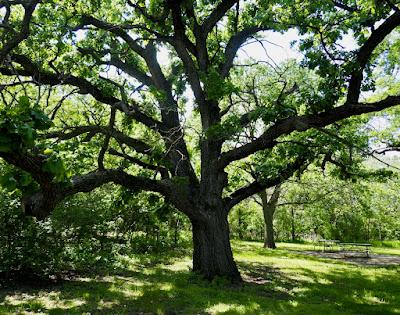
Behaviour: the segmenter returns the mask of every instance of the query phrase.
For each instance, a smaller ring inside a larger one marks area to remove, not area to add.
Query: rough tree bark
[[[240,274],[234,261],[230,243],[229,227],[227,217],[227,215],[218,210],[217,212],[208,212],[201,221],[192,221],[193,245],[193,271],[202,275],[207,279],[211,280],[216,276],[221,276],[229,278],[232,282],[240,282],[241,278]]]

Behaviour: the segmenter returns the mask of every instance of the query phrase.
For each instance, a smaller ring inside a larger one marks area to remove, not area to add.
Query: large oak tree
[[[317,130],[333,124],[339,133],[342,124],[336,123],[352,116],[378,111],[400,104],[400,95],[387,95],[374,102],[361,101],[362,91],[373,90],[372,73],[391,45],[381,46],[400,24],[400,10],[394,0],[373,1],[369,0],[315,1],[256,0],[250,1],[226,0],[136,0],[97,1],[93,0],[64,1],[52,0],[5,0],[0,2],[1,14],[1,37],[0,61],[2,109],[0,124],[0,158],[24,172],[15,181],[26,187],[31,176],[30,189],[24,190],[23,203],[26,213],[42,218],[50,214],[56,205],[67,197],[80,192],[87,192],[109,182],[124,186],[134,191],[145,190],[158,193],[191,219],[193,234],[193,270],[210,279],[216,276],[226,276],[233,280],[241,279],[231,251],[227,217],[230,209],[243,200],[281,182],[316,157],[311,150],[298,150],[295,141],[281,141],[287,137],[312,129]],[[294,27],[302,35],[299,45],[305,56],[301,66],[316,81],[282,79],[260,89],[255,78],[251,93],[239,87],[231,77],[242,74],[244,81],[250,80],[241,69],[259,64],[236,59],[239,49],[250,40],[262,41],[262,31],[284,32]],[[231,179],[227,173],[227,168],[259,152],[264,158],[282,152],[281,161],[271,172],[236,190],[227,189]],[[92,150],[71,152],[73,159],[68,161],[68,153],[87,141],[92,141]],[[93,160],[85,168],[73,166],[82,158]],[[352,40],[357,48],[351,49],[343,44],[343,38]],[[256,125],[260,127],[249,137],[243,135]],[[160,55],[168,55],[168,60],[161,63]]]

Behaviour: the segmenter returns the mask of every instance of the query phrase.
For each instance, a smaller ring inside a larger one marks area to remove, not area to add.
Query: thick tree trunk
[[[229,227],[226,214],[220,212],[208,213],[206,218],[200,221],[192,220],[193,244],[194,248],[193,253],[193,271],[205,277],[206,279],[211,280],[218,276],[225,277],[234,282],[238,282],[242,281],[240,274],[234,261],[230,243],[229,231]]]
[[[273,218],[277,205],[280,196],[281,190],[280,185],[276,185],[274,190],[269,200],[266,191],[262,191],[259,195],[261,197],[263,210],[264,220],[264,247],[267,248],[275,249],[276,247],[274,236]]]

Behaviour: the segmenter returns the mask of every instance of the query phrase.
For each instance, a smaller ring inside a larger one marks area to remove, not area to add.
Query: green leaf
[[[30,106],[30,99],[26,96],[21,96],[18,101],[18,104],[21,111],[23,111],[29,108]]]
[[[10,191],[14,191],[17,187],[17,181],[13,176],[12,174],[6,174],[0,177],[0,185],[1,185],[5,188]]]
[[[34,128],[40,130],[46,130],[53,126],[53,122],[48,118],[48,116],[43,113],[40,109],[36,108],[32,110],[31,111],[31,116],[34,123]]]

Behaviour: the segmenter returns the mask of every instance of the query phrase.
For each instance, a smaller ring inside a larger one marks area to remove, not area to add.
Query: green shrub
[[[187,228],[187,221],[169,206],[165,206],[162,200],[147,194],[137,194],[123,202],[115,202],[121,196],[115,193],[115,187],[111,185],[106,186],[87,194],[78,194],[66,200],[55,209],[51,216],[44,221],[39,221],[34,218],[25,216],[20,205],[18,196],[2,192],[0,200],[0,277],[2,278],[41,277],[57,276],[66,272],[82,273],[108,271],[115,266],[119,254],[152,253],[159,253],[182,246],[186,248],[190,238]]]
[[[30,217],[26,217],[23,213],[18,201],[10,195],[3,193],[0,199],[0,224],[1,228],[0,237],[0,277],[11,278],[18,275],[27,277],[40,276],[47,276],[55,273],[61,268],[63,245],[58,231],[54,230],[50,220],[40,222]]]

